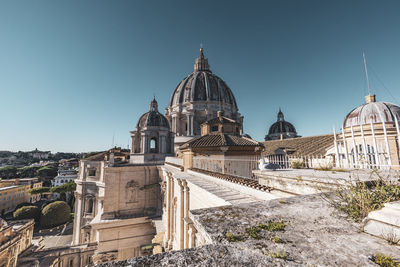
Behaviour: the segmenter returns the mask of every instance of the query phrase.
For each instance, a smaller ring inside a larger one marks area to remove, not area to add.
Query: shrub
[[[40,223],[43,228],[48,228],[60,225],[65,223],[69,221],[70,220],[70,216],[71,210],[69,206],[66,202],[62,201],[56,201],[52,203],[47,205],[43,208],[43,209],[41,213]]]
[[[322,195],[324,199],[328,201],[332,206],[348,215],[348,217],[358,222],[367,216],[369,212],[382,208],[385,203],[393,201],[400,200],[400,184],[389,180],[390,179],[384,179],[378,175],[378,179],[371,185],[367,185],[367,183],[360,181],[349,182],[340,186],[335,190],[333,196],[326,192]],[[374,171],[371,175],[371,180],[373,175]]]
[[[286,260],[288,259],[289,255],[287,252],[283,252],[278,250],[279,251],[271,251],[269,252],[269,256],[272,258],[276,258]]]
[[[226,236],[227,240],[230,242],[236,242],[241,241],[241,237],[233,234],[234,233],[228,232],[227,232],[225,236]]]
[[[13,216],[13,218],[17,220],[28,219],[35,219],[35,221],[38,221],[40,216],[40,211],[38,207],[34,206],[24,206],[14,211]]]
[[[283,231],[286,225],[284,222],[269,221],[267,224],[259,224],[259,228],[270,231],[270,232],[275,231]]]
[[[381,254],[375,254],[373,257],[373,261],[379,265],[385,267],[399,267],[400,265],[400,264],[396,262],[396,261],[393,257]]]
[[[250,236],[255,239],[261,239],[261,235],[260,237],[259,232],[262,230],[258,227],[249,227],[251,228],[247,228],[246,231],[249,235]]]
[[[279,236],[275,236],[271,238],[271,242],[272,241],[275,243],[283,243],[283,241]]]
[[[301,169],[306,167],[304,161],[292,161],[291,166],[293,169]]]

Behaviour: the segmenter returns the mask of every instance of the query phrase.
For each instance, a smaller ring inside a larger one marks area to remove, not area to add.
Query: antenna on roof
[[[364,65],[365,73],[367,81],[368,90],[368,94],[371,95],[370,84],[368,74],[366,59],[365,54],[363,51],[363,55]]]
[[[115,134],[115,132],[113,132],[112,143],[112,148],[114,148]]]

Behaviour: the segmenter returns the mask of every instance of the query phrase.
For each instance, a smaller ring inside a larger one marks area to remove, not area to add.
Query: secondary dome
[[[150,108],[149,112],[146,113],[141,116],[136,126],[138,130],[147,127],[151,126],[162,127],[170,128],[169,123],[165,116],[158,112],[158,104],[154,97],[150,104]]]
[[[282,139],[298,137],[297,133],[295,128],[291,123],[284,120],[284,116],[280,108],[277,117],[277,121],[270,126],[268,133],[269,134],[265,136],[265,140],[271,140]]]
[[[181,81],[176,88],[170,99],[170,107],[181,104],[193,102],[214,101],[231,105],[237,110],[237,106],[235,98],[232,92],[225,82],[219,77],[211,72],[208,62],[203,53],[203,49],[200,49],[200,55],[196,60],[194,67],[194,72]]]
[[[343,125],[344,129],[345,128],[353,126],[358,126],[364,124],[376,123],[389,122],[395,122],[396,120],[400,121],[400,107],[396,105],[390,103],[384,102],[376,102],[375,95],[367,95],[366,98],[366,104],[359,106],[354,109],[346,116]]]

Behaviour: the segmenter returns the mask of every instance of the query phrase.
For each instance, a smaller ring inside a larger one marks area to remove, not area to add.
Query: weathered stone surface
[[[267,266],[273,263],[271,260],[258,251],[251,252],[229,245],[208,245],[193,249],[189,249],[158,254],[146,257],[138,257],[124,261],[105,263],[97,266],[107,267],[116,266]]]
[[[318,195],[310,195],[277,200],[254,202],[241,205],[218,207],[191,211],[194,219],[198,225],[202,226],[201,230],[210,237],[212,244],[188,250],[171,252],[145,257],[137,258],[126,261],[106,264],[100,266],[165,266],[169,265],[182,266],[376,266],[370,259],[373,254],[378,253],[399,257],[400,253],[400,248],[389,244],[383,240],[362,232],[361,225],[350,222],[338,214]],[[271,221],[283,221],[286,225],[284,231],[270,232],[266,230],[260,230],[258,234],[260,238],[256,239],[248,235],[248,228],[257,226],[261,223],[265,224]],[[271,257],[271,253],[288,253],[287,260]],[[238,242],[230,242],[226,236],[228,232],[239,238]],[[278,235],[283,243],[274,243],[271,239]]]

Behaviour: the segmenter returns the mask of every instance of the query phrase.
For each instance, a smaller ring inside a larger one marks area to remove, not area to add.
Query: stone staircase
[[[390,242],[400,244],[400,201],[396,201],[394,202],[386,203],[382,209],[370,212],[367,217],[364,221],[364,232],[368,233],[372,235],[384,238]]]

